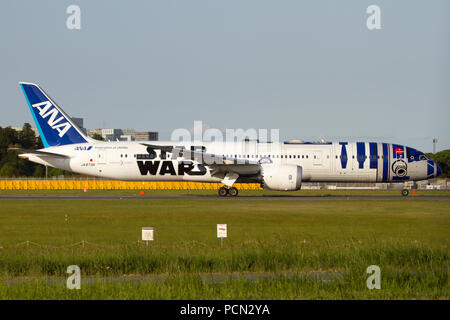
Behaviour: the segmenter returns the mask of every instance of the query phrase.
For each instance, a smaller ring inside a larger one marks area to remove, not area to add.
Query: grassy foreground
[[[448,279],[450,214],[450,201],[403,200],[295,201],[272,200],[268,201],[225,201],[186,199],[164,200],[28,200],[24,201],[0,200],[0,299],[7,299],[292,299],[332,299],[387,298],[450,299],[450,288]],[[65,285],[67,267],[74,264],[82,269],[82,290],[68,290]],[[368,290],[366,268],[371,265],[378,265],[381,269],[381,290]],[[155,239],[148,247],[139,242],[141,229],[145,225],[155,227]],[[222,247],[216,236],[216,223],[228,223],[228,236]],[[130,275],[138,279],[129,281]]]

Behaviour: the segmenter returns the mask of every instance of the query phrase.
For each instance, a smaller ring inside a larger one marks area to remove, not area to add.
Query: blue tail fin
[[[20,82],[21,87],[27,100],[30,109],[44,145],[46,147],[89,142],[88,139],[63,110],[37,85],[32,83]]]

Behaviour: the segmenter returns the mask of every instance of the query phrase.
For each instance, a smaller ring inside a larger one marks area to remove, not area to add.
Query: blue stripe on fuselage
[[[377,169],[378,165],[378,162],[377,157],[378,159],[377,143],[372,143],[369,143],[370,149],[370,168],[373,169]]]
[[[383,153],[383,176],[382,181],[384,182],[388,181],[389,159],[388,145],[387,143],[383,143],[382,145]]]
[[[427,162],[427,177],[429,177],[429,176],[434,174],[434,165],[433,161],[429,160]]]
[[[391,180],[396,181],[406,181],[410,179],[410,176],[400,177],[395,176],[391,178],[393,179]]]
[[[347,165],[347,161],[348,157],[347,156],[346,145],[349,143],[345,142],[340,142],[339,144],[342,146],[341,151],[341,157],[340,155],[341,161],[341,165],[343,169],[345,169]]]
[[[359,163],[359,168],[362,169],[364,168],[365,156],[365,143],[363,142],[357,142],[357,160]]]

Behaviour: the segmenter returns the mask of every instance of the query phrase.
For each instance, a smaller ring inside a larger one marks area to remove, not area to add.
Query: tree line
[[[19,158],[17,152],[8,151],[8,148],[21,148],[34,150],[43,148],[42,140],[36,136],[29,123],[25,123],[20,131],[13,129],[10,127],[0,127],[0,177],[45,177],[45,167],[42,165],[36,164],[25,159]],[[73,173],[54,168],[48,167],[48,177],[64,175],[65,176],[73,176]]]
[[[45,167],[41,165],[33,163],[24,159],[19,158],[16,152],[8,151],[7,148],[21,148],[34,150],[43,148],[42,140],[36,136],[29,123],[25,123],[20,132],[10,127],[0,127],[0,177],[45,177]],[[450,165],[450,148],[433,154],[427,154],[431,158],[440,166],[443,172],[443,176],[449,177]],[[77,176],[77,174],[59,169],[48,167],[48,177],[65,175],[66,177]],[[102,136],[94,136],[93,139],[102,140]]]

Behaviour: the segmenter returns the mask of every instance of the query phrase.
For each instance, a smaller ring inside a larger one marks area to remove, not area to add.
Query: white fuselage
[[[86,136],[70,118],[37,84],[26,82],[19,82],[40,134],[45,149],[37,150],[29,150],[21,148],[9,148],[20,153],[19,156],[40,164],[74,172],[80,174],[112,179],[142,181],[180,181],[221,182],[225,186],[219,189],[219,195],[228,195],[236,196],[239,191],[232,185],[237,182],[248,183],[260,183],[266,189],[289,191],[299,190],[303,181],[308,182],[396,182],[421,180],[438,176],[441,172],[440,168],[422,152],[402,145],[370,142],[326,142],[314,143],[295,140],[279,143],[263,143],[249,139],[239,142],[204,142],[200,141],[178,142],[167,141],[129,142],[101,142]]]
[[[147,143],[160,146],[181,146],[189,150],[197,150],[238,160],[244,159],[253,162],[272,163],[276,165],[296,165],[302,167],[302,182],[398,182],[408,180],[423,180],[436,173],[436,166],[426,160],[414,161],[407,159],[406,147],[384,143],[355,142],[317,143],[259,143],[255,141],[233,142],[201,142],[181,143],[166,141],[152,141]],[[44,159],[27,154],[29,160],[42,164],[86,175],[112,179],[142,181],[180,181],[221,182],[222,178],[214,175],[209,166],[202,165],[198,160],[174,156],[163,151],[150,149],[144,142],[96,142],[45,148],[46,151],[70,156],[68,159]],[[229,169],[239,174],[238,182],[260,182],[259,170],[258,166],[250,166],[228,165]],[[400,152],[396,151],[399,147],[404,149]]]

